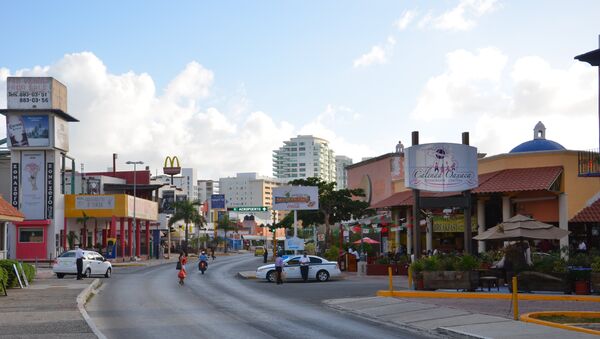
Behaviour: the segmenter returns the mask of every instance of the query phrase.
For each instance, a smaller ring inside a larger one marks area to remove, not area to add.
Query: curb
[[[95,290],[101,285],[100,279],[94,279],[94,281],[83,290],[77,297],[77,305],[80,312],[82,316],[94,334],[100,339],[106,339],[106,337],[100,332],[91,318],[85,309],[85,305],[90,295],[94,294]]]
[[[578,327],[564,324],[556,323],[542,320],[535,318],[538,316],[550,316],[554,315],[558,316],[562,315],[564,316],[581,317],[583,318],[600,317],[600,312],[587,311],[544,311],[542,312],[532,312],[524,314],[520,316],[520,320],[526,322],[562,329],[572,331],[582,332],[588,334],[596,335],[600,335],[600,331]]]
[[[501,299],[508,300],[512,299],[512,294],[487,293],[483,294],[479,294],[475,292],[469,292],[465,293],[461,292],[443,292],[421,291],[399,291],[379,290],[376,295],[382,297],[420,298],[434,298],[449,299],[453,298],[466,299]],[[551,301],[568,301],[591,302],[600,302],[600,297],[596,296],[564,295],[546,295],[524,294],[518,293],[518,300]]]
[[[254,274],[246,274],[246,272],[238,272],[237,275],[238,278],[247,279],[257,279],[256,275]]]
[[[445,335],[452,338],[461,339],[493,339],[489,337],[480,336],[469,333],[462,331],[457,330],[444,327],[441,327],[437,328],[438,333]]]

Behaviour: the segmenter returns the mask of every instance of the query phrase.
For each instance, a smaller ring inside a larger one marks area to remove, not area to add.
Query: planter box
[[[567,294],[571,293],[573,289],[572,285],[567,278],[567,274],[555,273],[550,274],[532,271],[525,271],[518,274],[517,278],[518,278],[517,284],[519,291],[523,291],[527,292],[534,291],[552,291],[563,292]],[[509,282],[509,290],[511,289],[511,285]]]
[[[600,293],[600,272],[592,272],[591,275],[591,286],[594,293]]]
[[[445,289],[470,290],[475,290],[479,284],[479,272],[475,271],[423,271],[424,287],[426,290]]]
[[[392,267],[392,275],[407,275],[408,273],[407,267],[405,265],[387,264],[367,264],[367,275],[388,275],[388,267]]]

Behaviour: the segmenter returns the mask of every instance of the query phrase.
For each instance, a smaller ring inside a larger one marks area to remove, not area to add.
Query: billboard
[[[463,144],[441,143],[434,143],[411,146],[405,150],[405,187],[427,191],[442,192],[454,192],[467,190],[478,187],[477,154],[477,148]]]
[[[54,123],[54,147],[65,151],[69,151],[69,126],[67,121],[58,117],[54,117],[53,121]]]
[[[174,207],[173,205],[175,201],[175,191],[173,190],[165,190],[163,191],[162,192],[162,197],[159,212],[162,213],[169,214],[173,214],[174,212]]]
[[[225,199],[225,195],[223,194],[212,194],[211,197],[211,206],[210,204],[211,209],[224,209],[226,208]]]
[[[21,175],[22,195],[21,210],[24,214],[27,220],[40,220],[45,219],[46,206],[45,197],[46,190],[45,183],[45,156],[44,151],[28,151],[22,153],[21,165],[22,169]]]
[[[7,125],[8,145],[10,147],[46,147],[50,146],[49,131],[49,115],[17,115],[13,114],[8,116],[6,120]]]
[[[318,191],[318,187],[314,186],[282,186],[273,188],[273,210],[315,210],[319,209]]]

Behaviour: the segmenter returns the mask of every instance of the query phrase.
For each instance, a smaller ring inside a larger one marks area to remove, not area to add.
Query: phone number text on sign
[[[12,79],[7,84],[7,97],[8,101],[7,106],[9,109],[38,108],[50,108],[51,86],[51,80],[48,78],[20,78],[16,79]]]

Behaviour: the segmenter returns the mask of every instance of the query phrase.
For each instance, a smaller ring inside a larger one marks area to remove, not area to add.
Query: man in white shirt
[[[83,262],[84,253],[83,250],[78,246],[76,246],[75,254],[77,271],[77,280],[82,280]]]
[[[307,253],[308,252],[304,251],[303,255],[300,259],[300,265],[301,275],[304,282],[307,282],[308,276],[309,267],[310,261],[309,257],[307,257]]]
[[[582,240],[578,246],[578,248],[579,252],[583,253],[587,252],[587,247],[586,243]]]

